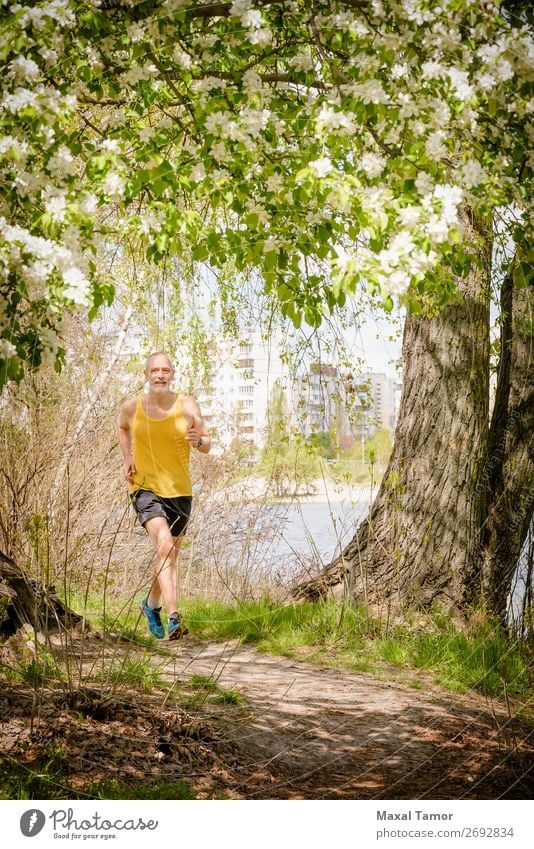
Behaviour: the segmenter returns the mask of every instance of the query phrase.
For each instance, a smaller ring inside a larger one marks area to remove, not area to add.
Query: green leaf
[[[256,230],[258,226],[259,218],[257,213],[249,213],[245,215],[245,224],[249,230]]]
[[[265,254],[264,261],[264,267],[266,271],[271,271],[276,267],[278,259],[278,255],[277,251],[273,250],[269,251]]]
[[[513,279],[514,285],[518,288],[526,288],[534,282],[534,268],[532,264],[528,262],[522,261],[515,266],[513,274]]]
[[[206,260],[209,255],[209,252],[206,245],[203,242],[194,246],[192,250],[192,258],[197,261],[202,261]]]

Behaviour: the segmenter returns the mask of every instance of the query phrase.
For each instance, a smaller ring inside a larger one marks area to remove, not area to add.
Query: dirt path
[[[262,654],[234,643],[197,642],[189,639],[175,647],[176,659],[164,668],[167,681],[183,681],[196,674],[211,677],[224,689],[237,689],[246,697],[250,710],[246,717],[224,712],[220,718],[225,736],[258,771],[247,777],[246,798],[387,798],[392,799],[533,798],[533,729],[509,714],[504,704],[492,702],[477,694],[457,695],[431,685],[419,690],[400,684],[379,681],[369,675],[328,668]]]
[[[135,794],[135,787],[157,788],[171,779],[185,782],[197,798],[286,799],[533,799],[534,725],[509,712],[503,702],[493,702],[475,693],[457,695],[427,683],[422,672],[416,678],[423,688],[417,690],[396,680],[393,668],[384,682],[371,676],[258,653],[236,643],[204,642],[189,638],[162,651],[144,650],[124,639],[103,641],[97,634],[68,644],[71,673],[79,666],[80,681],[53,678],[34,687],[26,680],[0,679],[0,788],[12,798],[72,798],[73,792],[92,798],[104,781],[118,782]],[[138,660],[144,670],[148,660],[158,669],[154,685],[140,679],[136,687],[124,671]],[[242,693],[242,703],[232,703],[228,690]],[[65,658],[58,642],[58,660]],[[174,795],[140,798],[179,798]]]

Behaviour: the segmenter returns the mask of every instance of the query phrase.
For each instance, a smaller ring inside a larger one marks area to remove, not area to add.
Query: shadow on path
[[[430,685],[423,691],[395,683],[383,682],[365,674],[318,666],[255,652],[236,643],[195,642],[189,640],[176,646],[176,659],[164,670],[168,680],[184,680],[196,674],[213,678],[224,689],[237,689],[246,697],[252,713],[245,719],[226,715],[221,721],[225,735],[244,756],[258,764],[258,783],[248,778],[246,787],[235,788],[248,798],[431,799],[525,799],[534,797],[533,764],[534,730],[508,714],[501,702],[495,703],[477,693],[458,695]],[[272,776],[266,786],[265,774]]]

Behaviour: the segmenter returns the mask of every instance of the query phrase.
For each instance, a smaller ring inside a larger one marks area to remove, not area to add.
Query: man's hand
[[[192,427],[188,428],[185,435],[185,439],[194,447],[199,447],[199,441],[203,437],[193,425]]]
[[[131,458],[129,462],[124,461],[124,475],[126,479],[129,483],[133,483],[133,475],[137,472],[135,464]]]

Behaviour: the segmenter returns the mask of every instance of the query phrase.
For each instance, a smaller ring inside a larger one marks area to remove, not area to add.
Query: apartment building
[[[278,383],[283,389],[289,402],[291,396],[289,370],[281,357],[281,346],[264,340],[258,330],[244,331],[239,340],[224,340],[208,352],[212,364],[210,389],[200,400],[206,426],[215,428],[221,445],[229,445],[236,438],[249,442],[259,449],[265,444],[269,401],[274,387]]]
[[[308,436],[313,433],[335,432],[338,444],[345,449],[382,426],[394,430],[397,406],[395,394],[398,384],[384,374],[371,372],[354,377],[341,374],[335,366],[319,363],[304,364],[295,376],[283,359],[280,341],[274,338],[264,340],[258,330],[243,331],[240,340],[224,340],[209,352],[212,365],[210,389],[200,399],[206,425],[217,433],[217,440],[221,446],[229,446],[235,438],[260,450],[266,442],[268,427],[268,412],[274,389],[282,390],[289,426]]]

